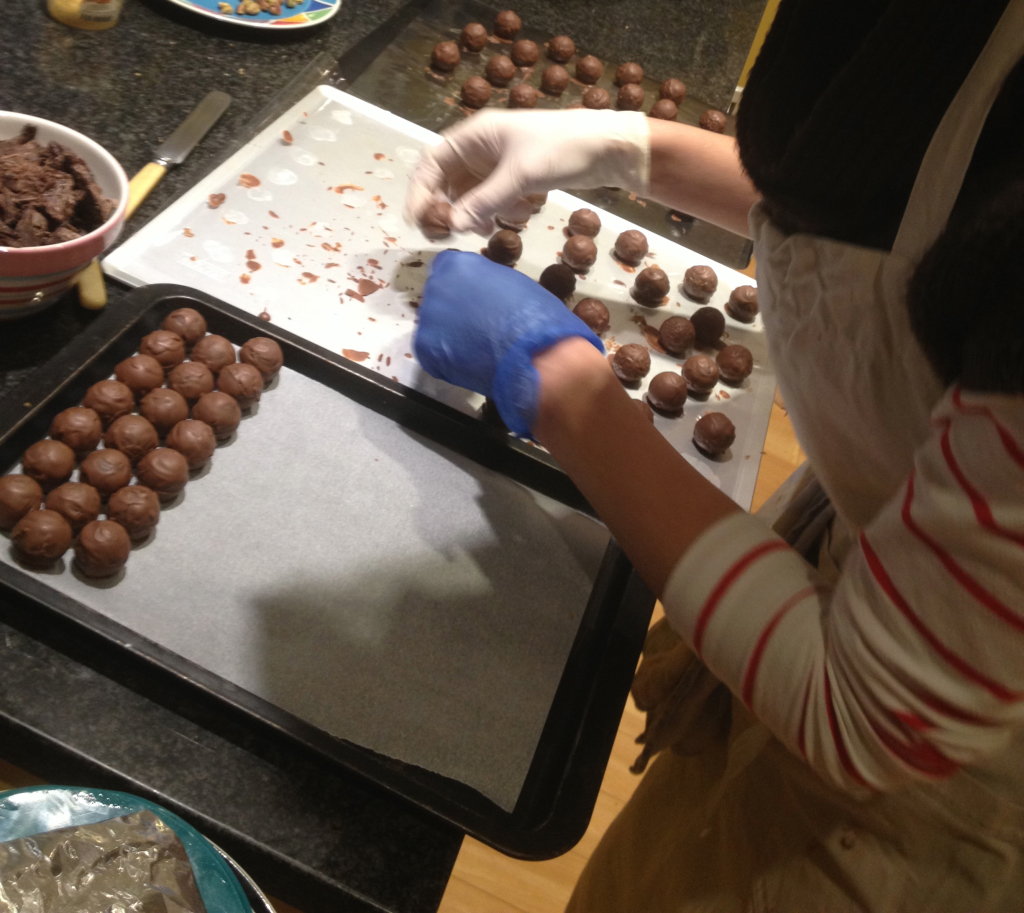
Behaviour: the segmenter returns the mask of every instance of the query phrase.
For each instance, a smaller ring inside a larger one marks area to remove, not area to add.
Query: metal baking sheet
[[[480,251],[483,240],[473,234],[431,243],[400,218],[408,177],[424,146],[440,142],[439,136],[335,88],[321,85],[130,239],[105,261],[106,272],[133,285],[178,281],[185,275],[199,288],[469,414],[478,415],[483,397],[430,378],[412,356],[416,306],[433,255],[449,246]],[[726,341],[745,344],[754,355],[755,372],[738,388],[719,383],[706,402],[690,400],[681,418],[656,417],[656,426],[685,458],[745,509],[751,502],[775,387],[760,317],[750,326],[726,317]],[[610,350],[631,341],[651,346],[650,332],[672,314],[687,316],[701,305],[685,299],[678,287],[687,268],[710,261],[669,240],[649,234],[651,251],[644,265],[658,265],[668,273],[674,287],[668,305],[655,309],[636,306],[629,293],[635,271],[620,264],[611,254],[615,236],[634,225],[611,213],[602,213],[598,263],[578,281],[573,302],[591,295],[608,303],[612,323],[604,338]],[[525,251],[516,268],[535,278],[559,257],[568,216],[585,202],[557,190],[521,235]],[[692,442],[693,424],[707,408],[727,413],[737,427],[737,440],[724,459],[714,460],[699,453]],[[732,288],[753,281],[721,264],[712,262],[720,281],[710,304],[722,310]],[[651,378],[661,370],[679,371],[680,359],[652,350]],[[643,397],[647,381],[631,393]]]
[[[32,408],[0,414],[0,467],[12,472],[24,447],[44,434],[54,413],[76,402],[177,305],[199,306],[211,327],[236,343],[267,333],[281,341],[288,366],[207,469],[195,475],[180,498],[165,508],[153,537],[134,549],[124,572],[107,581],[88,581],[73,567],[70,553],[48,573],[21,569],[5,543],[0,550],[0,586],[34,606],[27,611],[33,631],[81,630],[84,640],[106,642],[116,669],[118,656],[152,664],[158,700],[180,693],[253,720],[363,774],[517,856],[546,856],[567,850],[584,831],[653,602],[604,528],[593,519],[512,480],[508,475],[530,476],[534,463],[488,470],[490,449],[508,459],[509,448],[481,424],[205,296],[175,285],[133,292],[140,313],[112,339],[94,340],[85,363],[51,389],[26,392]]]

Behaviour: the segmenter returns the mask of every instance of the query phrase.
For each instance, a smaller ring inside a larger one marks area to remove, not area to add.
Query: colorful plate
[[[278,16],[262,11],[255,15],[238,15],[234,11],[242,0],[168,0],[174,4],[215,19],[226,20],[242,25],[256,28],[285,29],[302,28],[321,24],[333,16],[340,9],[342,0],[303,0],[297,5],[290,9],[285,5],[285,0],[281,0],[282,14]],[[225,12],[221,6],[231,7],[232,12]]]

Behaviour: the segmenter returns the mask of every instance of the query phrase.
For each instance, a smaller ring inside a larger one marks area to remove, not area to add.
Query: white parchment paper
[[[459,780],[511,811],[520,792],[609,538],[603,526],[410,432],[287,367],[230,443],[219,447],[208,469],[189,482],[179,501],[164,509],[152,539],[134,550],[122,574],[105,583],[88,582],[72,566],[70,553],[45,577],[46,583],[168,649],[338,737]],[[14,563],[5,541],[0,560]]]
[[[129,284],[180,283],[202,290],[335,352],[355,358],[375,370],[469,414],[477,414],[483,397],[430,378],[412,358],[415,310],[433,255],[449,246],[478,252],[486,240],[470,234],[431,243],[414,227],[405,225],[401,217],[409,176],[424,147],[441,141],[438,135],[360,99],[321,85],[104,260],[104,270]],[[753,374],[738,389],[720,383],[705,402],[690,400],[681,418],[657,416],[655,426],[691,464],[745,509],[750,507],[776,385],[760,318],[748,326],[726,316],[726,342],[747,345],[756,361]],[[668,304],[659,308],[638,307],[629,295],[635,272],[624,268],[611,256],[616,235],[636,225],[602,211],[598,262],[579,280],[570,307],[584,297],[599,297],[610,309],[610,327],[603,337],[610,350],[624,343],[651,345],[642,325],[655,329],[670,315],[690,316],[699,306],[678,291],[685,270],[702,263],[714,267],[720,283],[709,303],[722,310],[733,287],[755,284],[750,278],[664,238],[646,232],[651,249],[644,266],[659,265],[673,282]],[[525,250],[516,268],[535,279],[559,257],[569,214],[588,203],[556,190],[521,235]],[[737,439],[725,458],[716,460],[700,454],[691,441],[694,423],[707,409],[726,413],[736,425]],[[642,399],[650,380],[661,371],[679,372],[682,360],[651,349],[652,372],[630,395]],[[216,209],[209,205],[210,194],[225,195]]]

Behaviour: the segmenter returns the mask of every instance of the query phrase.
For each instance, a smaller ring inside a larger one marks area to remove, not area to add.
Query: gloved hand
[[[491,397],[507,427],[516,434],[527,438],[537,416],[539,377],[531,358],[564,339],[576,336],[589,340],[603,354],[603,342],[556,297],[521,272],[495,263],[478,254],[456,251],[441,251],[434,260],[418,311],[419,323],[414,342],[415,353],[422,367],[432,376]]]
[[[560,188],[589,188],[614,185],[640,194],[647,191],[650,169],[650,137],[648,117],[639,112],[615,112],[583,109],[552,111],[483,111],[442,134],[446,142],[426,149],[410,182],[404,215],[410,224],[418,224],[429,203],[443,196],[455,201],[450,221],[452,229],[488,235],[494,230],[493,216],[499,215],[511,223],[525,223],[532,211],[525,195]]]

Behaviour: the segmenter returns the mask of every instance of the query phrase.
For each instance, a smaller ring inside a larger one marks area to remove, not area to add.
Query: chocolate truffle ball
[[[242,363],[238,363],[225,367],[219,374],[217,379],[218,389],[234,398],[242,410],[250,409],[260,399],[264,386],[261,374],[254,366]]]
[[[18,557],[23,563],[31,567],[44,568],[50,566],[65,553],[71,544],[73,534],[69,522],[59,512],[43,509],[28,512],[14,527],[11,533],[11,539]]]
[[[542,91],[548,94],[555,95],[561,95],[569,84],[570,77],[567,70],[561,66],[556,64],[546,68],[542,74],[541,85]]]
[[[640,413],[652,424],[654,424],[654,414],[650,406],[645,401],[638,399],[633,399],[632,401],[635,405]]]
[[[624,263],[634,266],[639,265],[648,252],[648,243],[644,234],[637,230],[628,230],[619,234],[614,246],[614,254]]]
[[[621,87],[618,93],[617,102],[617,107],[621,110],[631,110],[636,111],[641,109],[643,105],[645,96],[644,90],[640,86],[633,83],[629,83]]]
[[[189,408],[187,401],[181,394],[172,389],[158,388],[147,394],[143,399],[140,405],[140,414],[152,424],[160,436],[164,436],[179,422],[188,418]]]
[[[210,392],[214,389],[215,381],[213,374],[207,366],[198,362],[186,362],[174,368],[168,376],[168,388],[183,396],[189,403],[193,403],[204,394]]]
[[[255,336],[245,342],[239,352],[239,360],[244,364],[251,364],[263,377],[263,386],[269,384],[277,375],[285,361],[285,356],[278,344],[264,336]]]
[[[510,10],[506,10],[498,13],[495,19],[494,28],[494,32],[498,37],[506,39],[513,39],[521,29],[522,22],[519,16],[514,12]]]
[[[488,33],[486,27],[479,23],[469,23],[462,30],[459,41],[462,47],[469,51],[478,52],[484,48],[488,41]]]
[[[581,58],[577,61],[575,70],[577,80],[583,83],[591,85],[595,83],[602,76],[604,69],[603,63],[595,56],[588,55]]]
[[[420,222],[420,229],[429,240],[439,240],[449,237],[451,233],[450,221],[452,210],[451,204],[443,200],[435,200],[427,206],[422,215]],[[486,81],[482,80],[486,86]]]
[[[532,213],[536,214],[540,212],[547,201],[548,195],[546,191],[542,193],[531,193],[526,195],[526,199],[531,203],[532,209]]]
[[[43,496],[42,488],[33,478],[23,474],[13,474],[0,477],[0,530],[11,530],[21,518],[30,511],[39,509]]]
[[[139,346],[139,353],[154,357],[161,365],[166,373],[185,360],[185,344],[183,340],[178,334],[161,329],[152,332],[143,337]]]
[[[659,343],[664,350],[670,354],[680,356],[693,347],[695,340],[695,330],[690,320],[676,315],[665,320],[659,328]]]
[[[701,116],[699,124],[701,128],[712,132],[721,134],[725,132],[727,121],[726,115],[720,111],[711,109],[704,112]]]
[[[128,532],[118,523],[111,520],[97,520],[85,525],[75,543],[74,550],[76,567],[86,576],[92,578],[104,578],[112,576],[122,569],[127,562],[131,549],[131,542]]]
[[[659,92],[661,99],[671,100],[674,104],[678,105],[685,99],[686,93],[686,85],[681,81],[675,78],[671,78],[666,80],[661,84]]]
[[[236,355],[234,347],[229,340],[222,336],[216,335],[206,335],[193,348],[190,360],[206,365],[215,376],[226,365],[236,362]]]
[[[713,347],[721,337],[725,327],[725,319],[723,314],[714,307],[701,307],[690,318],[696,334],[696,343],[699,347],[706,348]]]
[[[241,410],[234,398],[225,393],[218,391],[206,394],[197,402],[193,410],[193,418],[209,425],[218,441],[223,441],[229,438],[237,428],[241,420]]]
[[[486,67],[485,72],[486,79],[493,85],[499,87],[506,87],[516,73],[516,66],[510,58],[501,53],[491,58]]]
[[[648,389],[647,398],[650,405],[661,412],[672,415],[677,415],[681,413],[687,397],[687,383],[680,374],[670,371],[657,374],[650,382]]]
[[[75,458],[74,451],[64,443],[54,440],[45,439],[32,444],[24,453],[22,459],[23,473],[36,481],[44,491],[48,491],[69,480],[74,468]]]
[[[508,104],[509,108],[519,108],[526,109],[535,108],[539,97],[539,93],[537,89],[525,83],[520,83],[511,89]]]
[[[592,238],[585,235],[573,235],[564,243],[562,253],[563,261],[576,271],[585,272],[593,265],[597,257],[597,247]]]
[[[644,72],[641,66],[635,63],[629,62],[622,64],[617,68],[615,76],[615,84],[619,86],[624,86],[630,84],[640,84],[643,80]]]
[[[108,427],[113,421],[123,415],[129,414],[135,408],[135,398],[131,390],[124,384],[115,380],[102,380],[89,387],[82,402],[83,407],[91,409],[98,414],[104,428]]]
[[[488,258],[497,263],[510,266],[517,262],[522,253],[523,245],[519,236],[515,231],[507,229],[498,230],[489,240],[486,249]]]
[[[648,374],[651,366],[651,361],[649,351],[645,346],[633,343],[622,345],[612,357],[612,368],[617,377],[622,381],[628,383],[637,382]]]
[[[118,523],[126,530],[130,538],[134,540],[145,538],[158,523],[160,516],[160,504],[156,493],[144,486],[138,484],[123,487],[111,495],[106,511],[108,519]]]
[[[71,525],[73,533],[77,534],[85,525],[98,518],[101,508],[101,500],[99,492],[92,485],[76,482],[66,482],[50,492],[46,499],[46,508],[60,513]]]
[[[161,502],[171,501],[183,490],[189,480],[189,467],[185,456],[175,449],[163,447],[153,450],[139,461],[136,473],[139,483],[155,492]]]
[[[55,415],[50,427],[50,437],[71,447],[77,459],[81,460],[98,446],[103,434],[103,427],[98,413],[92,409],[81,407],[71,407]]]
[[[123,360],[115,366],[115,375],[117,379],[128,387],[136,398],[140,399],[151,390],[161,386],[164,382],[164,369],[154,357],[149,355],[136,355]]]
[[[694,426],[693,439],[696,446],[702,451],[711,456],[717,456],[725,453],[735,440],[735,428],[730,419],[722,413],[714,412],[709,412],[700,417]]]
[[[162,329],[177,334],[184,342],[186,346],[190,348],[207,333],[207,322],[200,312],[192,308],[185,307],[172,311],[165,319],[162,324]]]
[[[547,267],[542,273],[538,283],[558,298],[565,301],[574,293],[576,285],[576,276],[573,270],[564,263],[558,263]]]
[[[434,46],[431,55],[431,66],[438,71],[447,72],[454,70],[461,60],[461,56],[458,45],[453,41],[443,41]]]
[[[582,97],[582,102],[585,108],[596,110],[601,110],[610,108],[611,100],[609,93],[605,89],[598,87],[592,87],[585,90]]]
[[[664,271],[656,267],[648,267],[638,273],[631,291],[633,299],[638,303],[650,307],[662,306],[670,288],[670,282]]]
[[[677,105],[669,99],[659,99],[651,108],[649,112],[649,116],[654,118],[672,121],[676,120],[678,113]]]
[[[605,332],[609,327],[609,312],[604,303],[595,298],[584,298],[573,308],[573,313],[583,321],[594,333],[599,335]]]
[[[117,419],[107,431],[104,439],[105,447],[122,451],[134,464],[144,456],[159,445],[158,433],[152,424],[141,415],[128,415]]]
[[[746,347],[736,344],[726,346],[718,352],[716,359],[722,380],[729,384],[738,385],[751,374],[753,366],[753,358],[751,353]]]
[[[601,227],[601,220],[597,213],[586,207],[573,212],[569,217],[567,227],[570,235],[582,235],[592,238],[596,237]]]
[[[207,463],[214,453],[216,446],[216,439],[211,427],[204,422],[195,420],[186,420],[179,423],[172,428],[166,439],[166,446],[176,450],[184,456],[190,470],[200,469]]]
[[[107,498],[119,489],[129,484],[133,473],[130,459],[121,451],[113,449],[102,449],[90,453],[80,466],[80,479],[96,489],[102,498]]]
[[[738,287],[732,290],[725,308],[727,314],[735,319],[745,323],[753,323],[758,313],[758,295],[756,287],[747,285]]]
[[[697,265],[686,270],[682,284],[682,291],[689,297],[694,300],[703,302],[709,300],[717,288],[718,284],[717,275],[711,267],[706,265]]]
[[[524,67],[532,66],[538,62],[540,54],[537,44],[531,40],[527,39],[521,39],[513,43],[511,50],[511,59],[517,66]]]
[[[461,98],[465,106],[476,109],[484,107],[491,98],[492,90],[490,83],[481,76],[472,76],[464,83],[461,89]]]
[[[570,37],[564,35],[560,35],[552,38],[548,43],[547,52],[549,58],[557,63],[566,63],[575,55],[575,45],[573,41]]]
[[[719,378],[719,372],[716,362],[708,356],[703,354],[697,354],[687,359],[683,366],[683,375],[690,393],[701,397],[705,396],[713,389]]]

